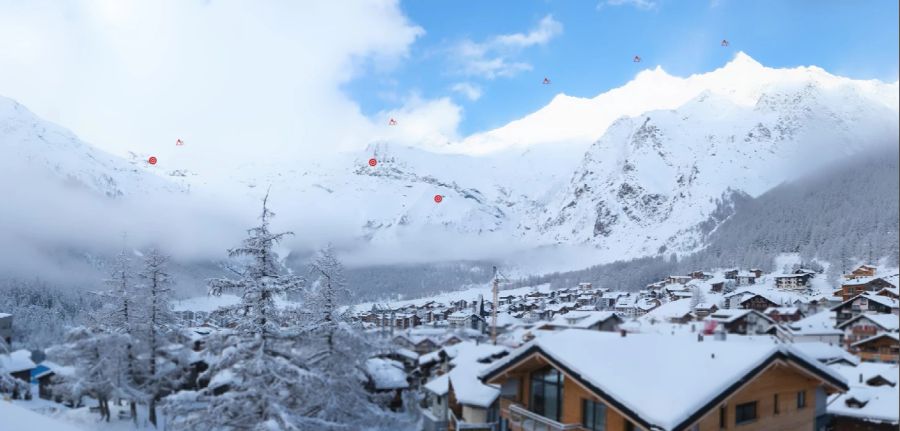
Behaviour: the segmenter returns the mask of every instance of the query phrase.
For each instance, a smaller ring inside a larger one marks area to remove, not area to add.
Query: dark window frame
[[[806,394],[806,390],[802,390],[797,392],[797,407],[798,409],[802,409],[806,407],[807,405]]]
[[[529,379],[529,406],[531,411],[558,422],[562,413],[563,392],[564,376],[562,372],[553,367],[548,367],[532,372]],[[555,397],[556,401],[555,410],[555,415],[549,415],[545,408],[547,402],[544,398],[545,386],[556,386]],[[555,379],[550,378],[550,374],[555,375]],[[535,390],[538,386],[541,390]]]
[[[779,395],[776,393],[773,398],[773,411],[774,415],[779,415],[780,413],[779,399]]]
[[[727,406],[722,405],[724,406],[720,406],[719,411],[719,428],[722,429],[726,429],[727,427]]]
[[[735,425],[742,425],[754,422],[759,418],[758,411],[758,401],[752,401],[744,403],[735,406]],[[752,415],[752,417],[747,417],[748,415]]]
[[[582,427],[588,430],[595,431],[606,431],[607,407],[605,403],[584,398],[586,399],[582,399]]]

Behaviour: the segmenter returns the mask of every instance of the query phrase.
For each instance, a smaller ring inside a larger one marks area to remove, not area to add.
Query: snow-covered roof
[[[877,325],[887,331],[897,331],[900,327],[900,319],[897,315],[884,313],[873,314],[867,313],[862,313],[848,320],[837,326],[837,328],[842,329],[861,319],[866,319]]]
[[[755,310],[751,309],[720,309],[705,318],[705,320],[713,320],[724,323],[730,323],[750,314],[757,314],[767,321],[771,322],[771,319]]]
[[[33,369],[36,365],[31,359],[31,352],[25,349],[21,349],[8,354],[0,354],[0,370],[1,370],[7,373],[13,373]]]
[[[4,430],[42,430],[65,431],[83,431],[83,429],[59,420],[37,413],[15,403],[0,400],[0,416]]]
[[[418,360],[419,354],[411,350],[400,347],[393,348],[394,353],[405,358],[412,360]]]
[[[448,373],[438,377],[425,384],[425,389],[439,395],[446,394],[448,378],[453,388],[455,399],[461,404],[487,408],[494,402],[501,392],[497,386],[484,384],[478,377],[480,371],[489,366],[491,360],[509,350],[504,346],[481,343],[479,344],[467,341],[443,349],[451,358],[450,363],[452,368]]]
[[[890,308],[896,308],[900,307],[900,301],[889,297],[869,292],[864,292],[853,297],[832,308],[832,310],[836,310],[861,298],[877,303]]]
[[[793,347],[798,350],[822,363],[829,364],[840,361],[844,361],[851,364],[857,364],[860,362],[859,358],[843,349],[839,346],[817,341],[810,342],[794,343]]]
[[[0,318],[4,318],[12,316],[11,314],[5,313],[0,313]]]
[[[789,345],[778,345],[766,343],[708,342],[700,343],[683,338],[649,334],[636,334],[623,337],[614,333],[571,329],[545,335],[521,347],[485,370],[481,377],[488,379],[508,366],[535,352],[543,354],[573,377],[609,396],[647,423],[642,425],[668,430],[687,425],[683,422],[699,411],[708,408],[708,404],[758,367],[777,357],[789,359],[814,372],[833,386],[846,387],[846,381],[841,375]],[[703,369],[702,378],[684,370]]]
[[[608,311],[574,311],[563,315],[558,315],[551,321],[544,325],[557,328],[587,328],[615,317],[616,313]]]
[[[806,317],[795,322],[789,323],[788,328],[793,335],[840,335],[844,332],[835,328],[835,313],[829,310],[825,310]]]
[[[799,307],[768,307],[764,312],[764,314],[769,314],[775,312],[779,314],[795,314],[799,311]]]
[[[853,343],[851,346],[855,347],[862,344],[884,337],[886,337],[894,340],[900,342],[900,335],[893,333],[880,333],[875,335],[861,340]]]
[[[673,318],[681,318],[690,313],[691,312],[690,299],[680,299],[675,301],[671,301],[660,306],[650,311],[641,318],[647,320],[655,319],[660,320],[669,320]]]
[[[403,389],[408,387],[407,376],[401,363],[390,359],[382,358],[370,358],[365,363],[366,374],[370,377],[376,390],[381,390]]]
[[[900,385],[897,385],[898,365],[892,364],[862,362],[855,367],[842,364],[837,364],[830,366],[843,375],[850,384],[848,393],[832,395],[828,400],[827,411],[830,415],[858,418],[870,422],[884,422],[895,425],[900,424],[900,411],[897,406],[900,405]],[[866,384],[877,375],[894,385],[872,386]],[[847,404],[854,399],[856,403]],[[858,403],[864,404],[859,408]]]

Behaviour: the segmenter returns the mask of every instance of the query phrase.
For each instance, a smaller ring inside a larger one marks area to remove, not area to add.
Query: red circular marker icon
[[[435,195],[434,197],[434,201],[435,203],[439,203],[442,202],[443,196],[441,195]]]
[[[149,156],[148,162],[149,164],[154,165],[157,163],[157,159],[155,156],[151,156],[150,158]]]
[[[368,161],[369,166],[371,166],[373,167],[377,165],[377,160],[374,158],[370,158]]]

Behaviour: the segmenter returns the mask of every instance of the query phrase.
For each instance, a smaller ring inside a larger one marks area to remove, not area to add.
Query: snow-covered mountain
[[[613,248],[627,256],[654,254],[663,246],[676,251],[690,251],[698,247],[695,225],[709,218],[716,209],[727,205],[732,190],[739,190],[755,196],[781,183],[873,145],[881,145],[897,136],[897,85],[852,81],[830,75],[816,67],[782,71],[765,68],[742,53],[731,64],[709,74],[692,77],[685,81],[735,82],[731,87],[712,85],[676,109],[651,111],[617,120],[589,150],[566,190],[534,221],[542,238],[560,242],[588,242],[603,248]],[[747,81],[757,83],[750,88],[738,87]]]
[[[154,191],[177,193],[185,190],[183,186],[163,179],[149,172],[147,158],[128,161],[97,149],[79,139],[70,131],[40,118],[16,101],[0,96],[0,149],[3,155],[0,159],[0,165],[8,175],[12,171],[40,176],[45,174],[63,181],[69,186],[74,186],[110,197],[118,197]]]
[[[783,182],[888,139],[896,145],[898,133],[898,83],[853,80],[829,74],[818,67],[776,69],[764,67],[741,52],[730,63],[714,71],[684,78],[671,76],[660,68],[639,73],[631,82],[590,99],[559,95],[541,110],[498,129],[472,136],[435,152],[387,143],[373,143],[362,151],[302,161],[274,160],[269,166],[249,165],[229,172],[205,172],[192,166],[189,157],[169,156],[158,166],[148,166],[145,153],[123,160],[94,149],[58,126],[48,124],[9,99],[0,99],[0,144],[6,151],[1,163],[23,171],[41,170],[64,182],[74,182],[109,197],[153,195],[175,203],[185,196],[214,213],[196,217],[199,223],[172,221],[178,240],[200,244],[185,237],[214,229],[212,221],[231,217],[251,223],[259,197],[271,188],[280,226],[298,232],[292,247],[314,247],[330,240],[347,249],[362,246],[376,250],[355,262],[503,257],[508,253],[559,244],[586,246],[593,252],[591,263],[675,251],[681,253],[702,247],[701,238],[730,214],[730,199],[743,193],[756,196]],[[223,242],[223,232],[205,232]],[[216,227],[233,230],[233,223]]]

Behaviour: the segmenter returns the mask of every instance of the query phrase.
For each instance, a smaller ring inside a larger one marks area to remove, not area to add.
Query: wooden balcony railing
[[[450,429],[457,431],[461,430],[494,431],[498,430],[497,423],[472,423],[459,420],[456,416],[452,410],[450,410],[450,423],[451,425]]]

